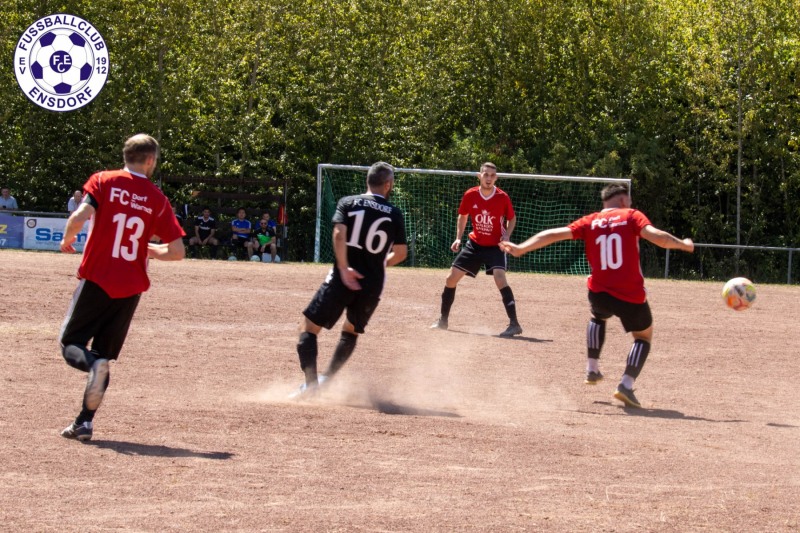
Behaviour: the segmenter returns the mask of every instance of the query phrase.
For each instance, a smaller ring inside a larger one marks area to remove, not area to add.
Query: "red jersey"
[[[477,244],[483,246],[496,246],[505,237],[505,221],[515,218],[515,213],[509,196],[499,188],[495,187],[493,192],[487,197],[483,196],[478,185],[467,190],[464,194],[458,211],[458,215],[470,215],[472,223],[472,230],[469,235],[470,239]]]
[[[147,291],[150,284],[147,272],[148,243],[154,235],[169,243],[185,235],[175,216],[167,197],[146,177],[122,170],[100,172],[92,175],[84,185],[82,189],[96,201],[96,209],[78,273],[79,278],[90,280],[98,285],[112,298],[124,298]]]
[[[652,223],[642,212],[629,208],[612,208],[588,215],[567,226],[572,230],[573,239],[584,240],[586,256],[591,268],[591,274],[586,282],[591,292],[606,292],[621,300],[633,303],[643,303],[647,300],[643,276],[640,265],[639,238],[642,229]]]

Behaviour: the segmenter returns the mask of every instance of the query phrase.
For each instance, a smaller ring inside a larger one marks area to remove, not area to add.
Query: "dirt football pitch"
[[[607,379],[596,386],[584,385],[585,329],[589,314],[583,277],[509,273],[524,334],[509,340],[496,336],[507,324],[499,293],[490,277],[464,278],[458,289],[448,332],[427,329],[437,316],[446,270],[390,269],[382,302],[348,363],[317,402],[297,403],[286,398],[303,381],[295,349],[301,312],[330,268],[325,265],[186,260],[178,263],[151,262],[152,287],[142,299],[120,359],[111,366],[111,384],[95,420],[94,438],[85,445],[58,435],[79,411],[86,375],[64,364],[57,337],[74,288],[79,256],[0,250],[0,336],[2,340],[0,522],[1,531],[442,531],[672,531],[767,532],[800,530],[800,350],[800,286],[760,285],[755,307],[739,313],[724,308],[718,282],[647,281],[656,328],[652,351],[635,388],[643,409],[626,409],[612,397],[631,343],[616,319],[610,320],[600,365]],[[323,331],[319,338],[321,369],[326,366],[339,331]]]

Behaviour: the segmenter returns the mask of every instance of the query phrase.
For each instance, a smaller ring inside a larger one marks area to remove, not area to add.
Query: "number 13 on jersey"
[[[144,220],[137,216],[128,217],[125,213],[118,213],[112,219],[116,226],[116,231],[115,238],[112,250],[112,257],[117,258],[121,258],[128,261],[135,261],[138,253],[141,238],[145,228]]]

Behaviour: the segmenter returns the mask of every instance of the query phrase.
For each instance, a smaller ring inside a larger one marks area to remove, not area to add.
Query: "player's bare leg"
[[[93,418],[102,401],[110,381],[109,360],[101,357],[93,360],[89,370],[83,400],[82,409],[75,421],[62,431],[61,435],[66,438],[79,440],[83,442],[91,440],[93,432]]]
[[[88,376],[84,396],[84,407],[92,411],[96,411],[101,404],[110,379],[109,362],[107,359],[97,358],[93,364]]]

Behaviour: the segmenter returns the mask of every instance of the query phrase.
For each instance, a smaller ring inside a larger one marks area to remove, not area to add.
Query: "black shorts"
[[[314,324],[330,329],[336,324],[345,309],[347,310],[346,316],[348,321],[353,324],[356,333],[364,333],[366,327],[380,300],[380,295],[361,291],[352,291],[346,288],[339,278],[329,274],[302,314]]]
[[[231,239],[231,244],[236,247],[241,248],[245,248],[247,243],[250,242],[250,237],[232,236]]]
[[[619,317],[626,332],[647,330],[653,323],[651,311],[648,303],[637,304],[621,300],[605,292],[595,292],[589,291],[588,296],[593,316],[604,321],[612,316]]]
[[[76,289],[61,330],[60,341],[63,346],[72,344],[87,347],[91,339],[91,351],[106,359],[117,359],[127,336],[128,330],[140,298],[140,294],[125,298],[113,299],[98,285],[88,280],[81,280]]]
[[[507,255],[497,246],[481,246],[468,239],[466,243],[453,262],[452,266],[463,271],[468,275],[475,278],[480,269],[484,264],[486,269],[486,274],[493,274],[493,270],[498,269],[503,271],[507,270]]]

